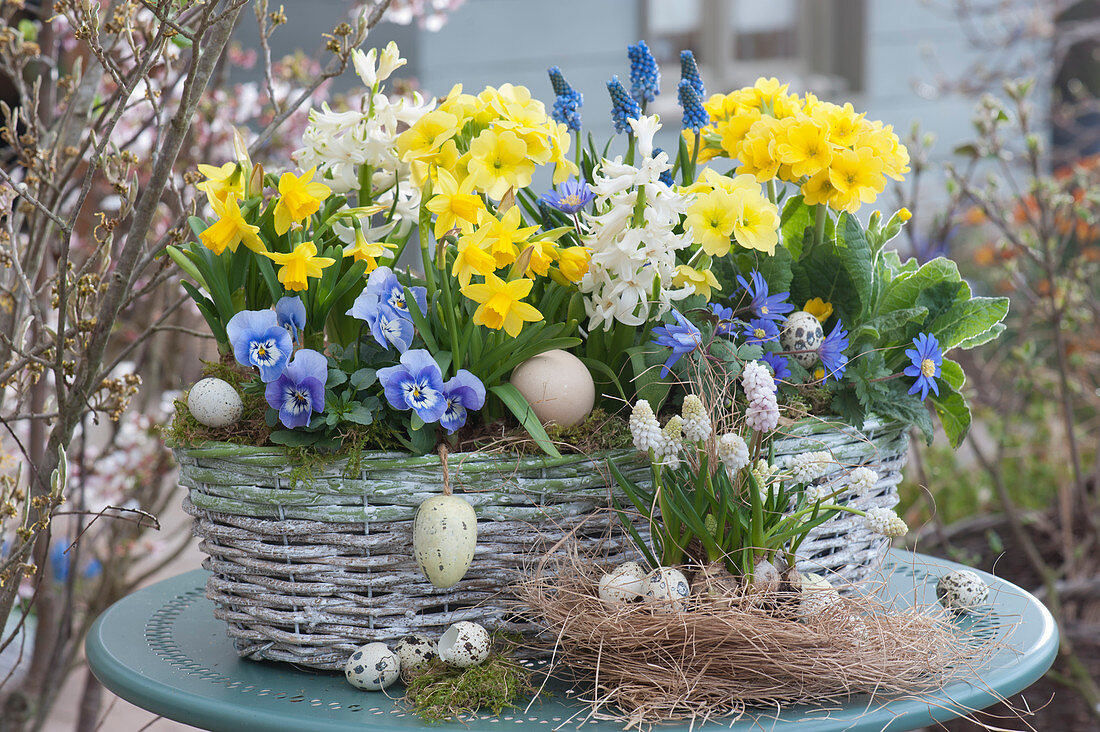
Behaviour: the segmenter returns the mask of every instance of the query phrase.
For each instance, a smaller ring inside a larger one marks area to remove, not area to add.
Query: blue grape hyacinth
[[[630,61],[631,95],[634,100],[640,104],[654,101],[659,93],[660,74],[658,66],[649,48],[643,39],[627,48],[628,56]]]
[[[640,118],[641,110],[637,102],[629,95],[616,75],[607,83],[607,88],[612,100],[612,119],[616,133],[627,132],[631,130],[628,120]]]

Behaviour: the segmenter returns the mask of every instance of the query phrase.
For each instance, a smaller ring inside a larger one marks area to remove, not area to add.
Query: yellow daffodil
[[[673,280],[673,286],[678,287],[691,286],[696,294],[702,295],[706,300],[710,300],[712,290],[722,290],[721,286],[715,276],[709,269],[699,270],[686,265],[678,265]]]
[[[366,275],[372,272],[378,267],[377,258],[385,255],[388,250],[396,249],[396,244],[385,242],[368,242],[362,232],[358,228],[355,232],[355,241],[353,246],[343,248],[343,258],[353,257],[355,261],[367,261]]]
[[[456,257],[452,267],[452,276],[457,278],[462,286],[468,285],[474,274],[486,276],[494,272],[497,267],[495,258],[483,248],[484,234],[479,235],[476,231],[473,235],[459,237]]]
[[[829,166],[832,158],[832,151],[828,135],[829,130],[827,126],[820,124],[809,118],[804,118],[788,128],[784,142],[776,145],[776,154],[781,164],[791,165],[791,174],[797,178],[813,175]]]
[[[470,144],[467,168],[476,188],[486,193],[495,200],[500,200],[510,188],[517,190],[530,185],[536,165],[527,155],[527,144],[509,129],[498,133],[490,128],[481,132]]]
[[[529,263],[525,273],[527,277],[542,276],[544,277],[548,275],[550,267],[554,260],[555,247],[553,243],[548,241],[532,241],[527,245],[527,249],[531,252]]]
[[[743,247],[765,252],[772,255],[778,242],[778,233],[780,218],[777,206],[759,193],[745,190],[741,190],[732,196],[735,203],[736,220],[733,229],[734,239]]]
[[[521,214],[519,206],[513,206],[499,219],[486,212],[482,214],[478,232],[484,237],[483,246],[488,248],[495,260],[498,269],[514,263],[522,245],[526,244],[528,237],[537,230],[539,226],[521,227]]]
[[[296,291],[307,290],[309,277],[317,278],[321,276],[323,269],[335,263],[336,260],[328,257],[317,256],[317,249],[313,242],[307,241],[297,245],[291,253],[265,252],[266,256],[282,266],[278,272],[278,278],[287,290]]]
[[[236,197],[231,195],[222,202],[212,198],[210,202],[219,219],[200,233],[200,241],[218,256],[228,247],[231,252],[236,252],[238,245],[243,242],[248,248],[257,253],[264,253],[266,248],[258,235],[259,227],[248,223],[243,217]]]
[[[803,310],[813,315],[819,322],[824,323],[831,315],[833,311],[832,303],[823,301],[821,297],[815,297],[805,303]]]
[[[197,184],[196,188],[205,192],[211,205],[217,202],[223,202],[230,196],[240,197],[244,195],[245,180],[241,166],[235,162],[228,162],[219,167],[203,164],[197,166],[199,172],[208,179]]]
[[[473,192],[473,179],[468,176],[460,182],[446,169],[440,168],[436,170],[435,184],[432,189],[434,194],[427,204],[427,209],[436,215],[434,233],[437,239],[453,228],[459,228],[462,233],[469,233],[478,221],[479,213],[485,210],[485,205],[481,197]]]
[[[737,224],[738,214],[734,197],[724,191],[716,190],[708,194],[697,195],[694,201],[687,209],[687,216],[684,222],[685,229],[690,228],[695,242],[701,245],[705,253],[710,256],[723,256],[730,251],[730,238]]]
[[[574,246],[559,250],[557,257],[557,265],[562,275],[571,282],[578,284],[590,268],[591,252],[589,248],[584,246]]]
[[[502,280],[494,274],[489,273],[484,284],[472,284],[461,287],[462,294],[479,305],[473,316],[473,323],[497,330],[502,328],[512,337],[516,337],[520,332],[524,322],[536,322],[542,320],[543,316],[535,307],[520,301],[529,294],[533,284],[533,279],[521,278],[506,282]]]
[[[830,199],[830,205],[839,210],[844,210],[854,214],[862,204],[872,202],[885,189],[885,178],[883,174],[883,162],[869,146],[855,150],[841,150],[836,153],[829,168],[829,180],[836,193]]]
[[[276,232],[281,235],[286,233],[293,222],[299,222],[319,211],[322,202],[331,194],[331,189],[325,184],[312,181],[316,169],[312,168],[299,176],[287,171],[280,177],[278,188],[280,195],[274,210],[274,225]]]

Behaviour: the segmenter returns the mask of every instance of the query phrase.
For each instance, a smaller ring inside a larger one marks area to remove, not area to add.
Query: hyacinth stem
[[[628,148],[625,160],[626,164],[632,166],[634,165],[635,142],[635,138],[633,134],[628,134]]]
[[[695,140],[690,163],[691,176],[694,177],[694,172],[696,168],[697,162],[702,140],[702,135],[700,130],[697,130],[695,134]]]
[[[828,217],[826,205],[820,204],[816,204],[815,208],[814,241],[815,246],[822,244],[824,240],[825,225]]]

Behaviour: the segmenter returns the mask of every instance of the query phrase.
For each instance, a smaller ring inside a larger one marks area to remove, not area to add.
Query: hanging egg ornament
[[[413,554],[418,565],[430,582],[437,588],[446,589],[458,583],[467,572],[472,562],[477,540],[477,518],[473,507],[464,499],[456,495],[439,495],[428,499],[418,507],[413,524]]]
[[[818,359],[818,351],[824,339],[823,329],[819,320],[812,314],[805,311],[796,311],[788,317],[781,332],[781,344],[784,350],[797,352],[790,354],[792,358],[805,368],[810,368]]]
[[[400,673],[400,662],[398,656],[385,643],[373,642],[360,647],[354,652],[345,664],[345,676],[348,682],[357,688],[370,691],[382,690],[396,681]]]
[[[544,425],[553,424],[563,427],[574,426],[584,421],[592,411],[595,398],[595,388],[592,376],[585,364],[574,355],[562,350],[551,350],[535,356],[520,364],[514,369],[510,381],[529,403],[535,415]]]
[[[243,411],[242,399],[236,389],[226,381],[213,377],[208,377],[202,379],[193,385],[188,394],[187,401],[188,411],[203,425],[214,428],[222,428],[234,424],[241,418]]]
[[[438,653],[441,660],[449,665],[460,668],[464,668],[480,664],[488,658],[491,648],[491,641],[488,632],[479,624],[467,621],[461,621],[452,625],[443,634],[438,643]]]
[[[958,612],[975,612],[987,601],[989,593],[989,587],[975,572],[968,570],[955,570],[940,578],[937,583],[936,590],[937,597],[942,605],[947,609]]]

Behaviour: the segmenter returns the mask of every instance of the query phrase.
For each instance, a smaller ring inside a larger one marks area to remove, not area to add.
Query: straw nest
[[[742,714],[749,707],[781,708],[788,705],[841,703],[857,693],[921,696],[936,690],[987,653],[989,644],[962,637],[943,614],[932,615],[917,609],[894,610],[875,597],[830,595],[830,602],[818,602],[801,621],[796,610],[801,594],[789,588],[772,593],[692,594],[681,611],[644,602],[610,608],[598,599],[596,587],[605,567],[573,556],[548,573],[544,565],[517,589],[518,606],[524,614],[547,629],[545,650],[552,650],[555,664],[562,664],[593,685],[587,700],[594,717],[624,722],[627,728],[678,719],[701,720]],[[688,568],[698,589],[704,568]]]

